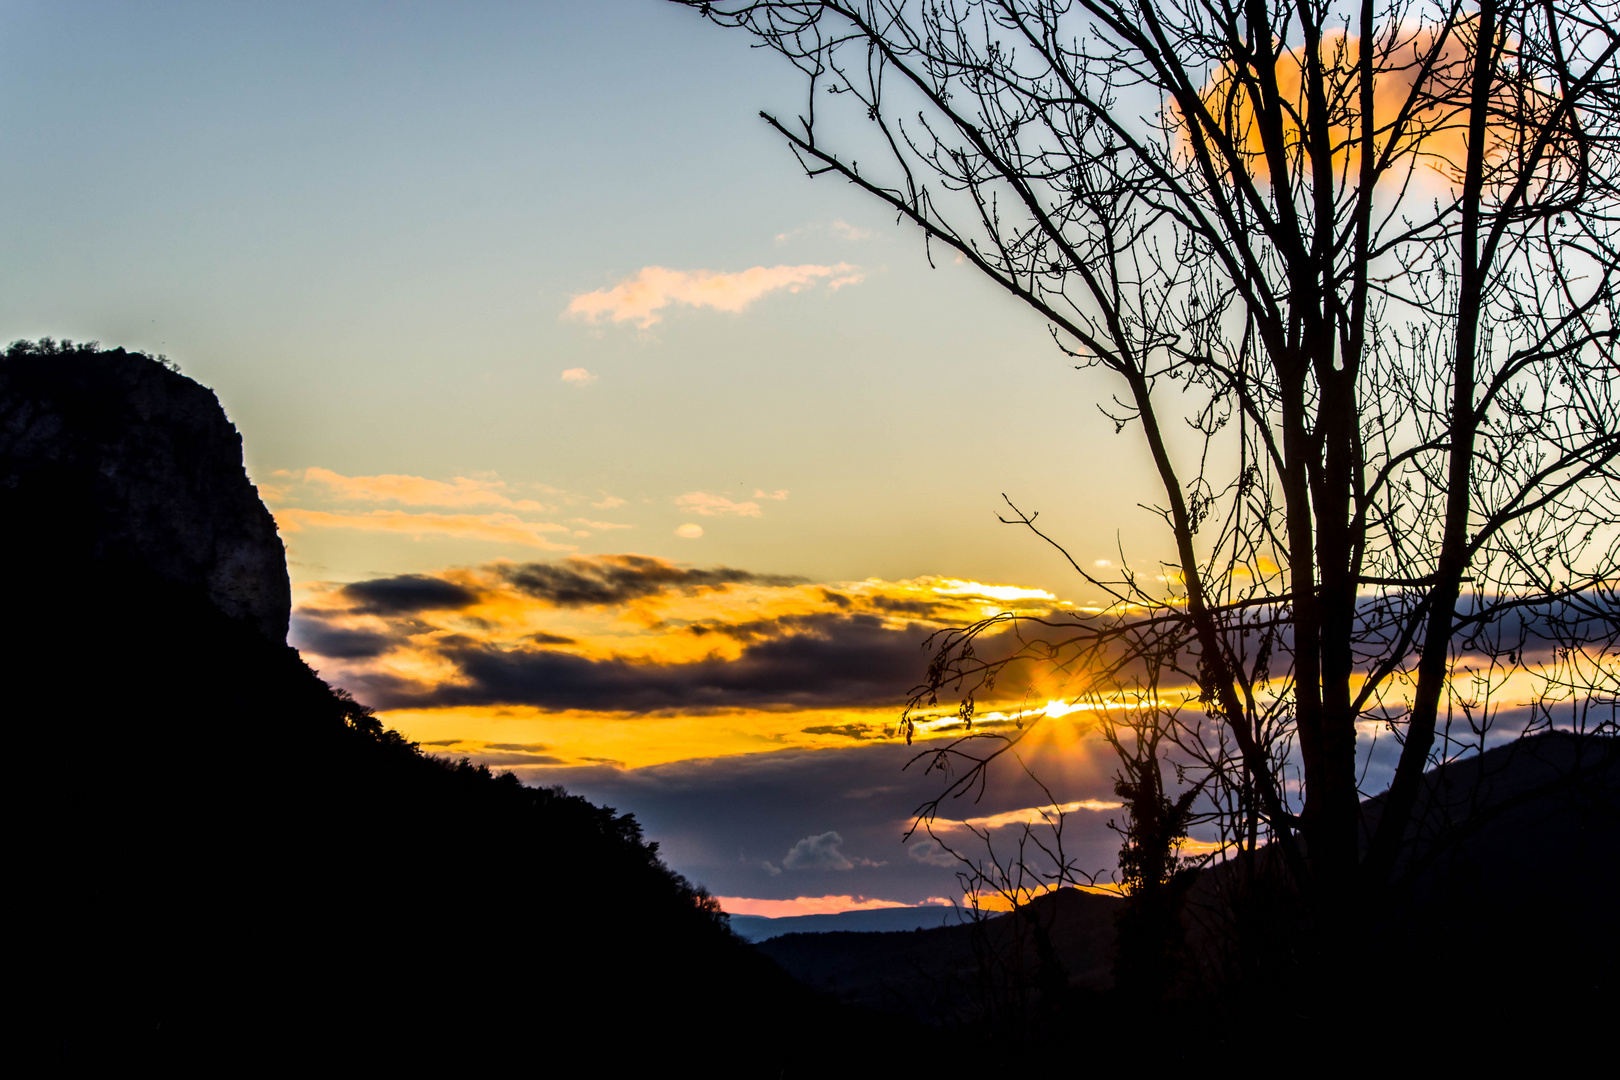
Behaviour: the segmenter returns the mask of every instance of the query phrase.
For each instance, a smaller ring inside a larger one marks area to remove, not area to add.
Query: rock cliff
[[[288,628],[290,592],[283,547],[272,518],[243,469],[241,438],[211,391],[144,354],[20,342],[0,360],[0,521],[6,522],[4,545],[12,573],[62,572],[142,577],[202,594],[222,613],[252,626],[273,642],[284,642]]]

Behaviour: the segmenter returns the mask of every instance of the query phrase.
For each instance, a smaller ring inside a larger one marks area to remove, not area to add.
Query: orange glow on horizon
[[[716,897],[726,914],[739,915],[753,915],[775,918],[809,915],[837,914],[852,911],[862,911],[921,906],[945,906],[943,902],[918,905],[902,902],[847,895],[802,896],[789,900],[775,900],[738,897]]]

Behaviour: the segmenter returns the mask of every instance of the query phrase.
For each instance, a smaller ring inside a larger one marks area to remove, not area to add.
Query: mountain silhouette
[[[794,1075],[810,1051],[782,1033],[784,1016],[841,1016],[732,934],[713,899],[665,866],[633,817],[466,763],[427,757],[347,695],[326,686],[285,643],[289,591],[281,542],[242,465],[241,440],[211,392],[144,354],[43,341],[12,345],[0,365],[0,547],[10,577],[1,643],[13,746],[12,832],[19,849],[13,986],[24,987],[32,1030],[65,1065],[96,1060],[237,1067],[252,1063],[363,1060],[367,1066],[558,1061],[569,1046],[602,1063],[681,1062],[723,1075],[769,1063],[768,1075]]]
[[[1552,730],[1490,749],[1426,774],[1394,888],[1367,906],[1362,972],[1368,1001],[1388,1000],[1398,986],[1422,987],[1425,1017],[1441,1025],[1526,1001],[1546,1002],[1572,1023],[1598,1022],[1617,1004],[1615,915],[1620,906],[1620,746],[1612,739]],[[1263,847],[1255,856],[1218,863],[1196,876],[1180,913],[1185,940],[1177,946],[1177,972],[1167,1000],[1145,1005],[1116,986],[1119,899],[1065,888],[1037,898],[1016,912],[907,932],[795,932],[762,940],[755,946],[803,983],[867,1010],[899,1016],[981,1048],[1086,1035],[1088,1061],[1130,1066],[1137,1039],[1151,1039],[1170,1015],[1232,1018],[1230,1051],[1242,1044],[1240,1018],[1256,1009],[1286,1010],[1286,997],[1307,984],[1311,930],[1308,909],[1283,885],[1272,853]],[[1489,1042],[1448,1049],[1457,1060],[1476,1060],[1512,1047],[1526,1049],[1540,1038],[1532,1027],[1494,1032]],[[1362,804],[1365,831],[1375,828],[1384,802],[1381,795]],[[1192,1050],[1166,1047],[1159,1053],[1185,1057]]]

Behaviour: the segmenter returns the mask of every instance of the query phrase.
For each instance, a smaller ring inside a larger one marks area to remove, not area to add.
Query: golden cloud
[[[485,506],[533,512],[548,510],[547,506],[534,500],[515,498],[507,493],[507,483],[498,480],[455,477],[446,482],[413,475],[387,474],[368,476],[345,476],[327,468],[311,467],[300,471],[277,470],[275,477],[301,481],[313,487],[321,497],[337,501],[362,502],[391,502],[399,505],[467,508]],[[289,493],[285,485],[276,489],[276,496],[284,497]]]
[[[1373,62],[1373,149],[1382,155],[1404,110],[1412,104],[1390,158],[1417,158],[1447,177],[1461,167],[1467,151],[1469,82],[1478,24],[1476,15],[1455,20],[1448,30],[1438,26],[1398,27],[1380,35]],[[1323,34],[1318,52],[1332,119],[1328,127],[1336,171],[1355,166],[1363,148],[1360,85],[1361,40],[1339,30]],[[1234,141],[1256,175],[1264,175],[1269,168],[1253,101],[1256,72],[1227,65],[1200,96],[1210,116]],[[1306,50],[1303,46],[1282,52],[1275,61],[1274,74],[1282,105],[1281,127],[1289,158],[1295,160],[1306,153],[1300,119],[1308,114],[1305,90]],[[1504,122],[1538,106],[1536,100],[1525,101],[1504,79],[1492,95],[1492,122],[1487,129],[1487,156],[1500,155],[1518,127]],[[1432,57],[1426,73],[1425,60]]]
[[[297,508],[282,508],[274,512],[278,526],[283,533],[295,533],[310,529],[345,529],[406,535],[418,537],[434,535],[499,543],[517,544],[553,551],[575,551],[577,546],[553,543],[543,534],[572,531],[568,526],[545,522],[526,521],[512,514],[451,514],[394,510],[376,510],[364,513],[343,513]]]
[[[592,323],[606,318],[615,322],[636,321],[643,330],[662,320],[659,311],[675,303],[736,313],[767,293],[784,289],[795,293],[823,278],[834,278],[830,289],[860,282],[862,275],[846,262],[834,265],[758,266],[736,273],[719,273],[705,270],[679,271],[652,265],[612,287],[574,296],[565,313]]]

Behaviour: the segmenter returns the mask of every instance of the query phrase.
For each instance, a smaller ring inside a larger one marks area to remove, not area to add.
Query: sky
[[[296,605],[291,639],[313,666],[429,751],[464,756],[634,812],[671,863],[741,912],[784,914],[959,899],[958,864],[935,839],[903,839],[914,809],[945,786],[929,755],[944,723],[910,747],[892,734],[934,629],[1009,609],[1052,613],[1095,602],[1058,550],[998,518],[1011,498],[1085,566],[1163,558],[1147,453],[1098,411],[1113,389],[1056,350],[1043,323],[959,264],[929,265],[919,236],[834,179],[809,180],[757,112],[801,107],[798,77],[775,57],[656,0],[516,3],[52,3],[0,2],[0,140],[0,340],[49,336],[162,353],[215,392],[243,436],[246,463],[285,539]],[[1107,872],[1117,851],[1111,771],[1086,712],[1050,716],[1026,755],[1049,793],[1010,764],[981,797],[942,807],[941,838],[972,839],[964,821],[1004,831],[1056,800],[1081,867]],[[1007,731],[1064,697],[1060,680],[1033,678],[988,727]]]

